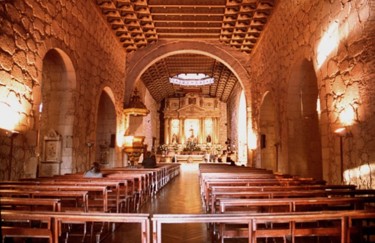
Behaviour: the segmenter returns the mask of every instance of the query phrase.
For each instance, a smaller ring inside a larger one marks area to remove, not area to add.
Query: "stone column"
[[[202,126],[201,130],[202,128],[202,133],[203,139],[202,143],[206,143],[206,136],[207,138],[205,123],[206,125],[205,120],[207,118],[202,118]]]
[[[165,128],[164,132],[165,138],[165,144],[169,144],[170,143],[169,138],[169,132],[170,134],[169,130],[170,126],[169,122],[170,124],[170,120],[171,119],[167,118],[165,120]]]
[[[213,130],[214,134],[213,135],[213,143],[216,144],[219,142],[219,133],[218,118],[214,117],[216,118],[213,118]]]
[[[183,143],[183,119],[179,118],[179,132],[178,139],[178,143],[181,144]]]
[[[204,124],[204,118],[200,118],[199,123],[199,138],[198,142],[201,144],[204,143],[205,139],[203,138],[205,138],[204,129],[203,130]]]
[[[181,144],[184,144],[185,142],[185,132],[184,134],[185,128],[185,118],[182,118],[181,121],[181,131],[182,129],[181,138]]]

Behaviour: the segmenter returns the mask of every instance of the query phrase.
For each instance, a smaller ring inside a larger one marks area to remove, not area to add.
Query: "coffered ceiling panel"
[[[276,0],[147,0],[94,0],[100,9],[103,16],[107,21],[123,46],[128,51],[133,51],[143,47],[150,43],[163,39],[189,39],[218,40],[227,45],[247,53],[251,53],[266,24]]]
[[[93,0],[125,50],[129,52],[135,51],[159,40],[199,40],[216,41],[249,55],[257,43],[265,27],[277,0]],[[153,65],[140,77],[156,101],[161,101],[164,97],[180,95],[187,92],[200,92],[205,95],[216,97],[226,102],[238,80],[235,76],[226,66],[210,57],[194,54],[182,54],[166,57]],[[182,73],[202,73],[214,78],[214,84],[197,87],[192,86],[186,87],[170,84],[169,78]]]
[[[142,75],[141,79],[149,90],[151,94],[156,101],[161,101],[163,98],[173,96],[178,96],[188,92],[199,92],[206,96],[217,97],[224,102],[226,102],[230,95],[234,87],[238,81],[234,74],[223,64],[210,57],[197,54],[180,54],[167,57],[159,61],[147,69]],[[202,73],[214,78],[214,83],[210,85],[198,86],[184,86],[172,84],[169,82],[169,78],[179,74],[185,74],[187,73]]]

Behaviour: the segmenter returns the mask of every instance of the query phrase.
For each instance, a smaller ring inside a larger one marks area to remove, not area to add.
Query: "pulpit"
[[[123,152],[127,154],[130,165],[138,165],[139,160],[141,156],[145,154],[147,147],[147,145],[143,145],[145,137],[143,136],[126,136],[125,139],[124,147],[123,148]]]

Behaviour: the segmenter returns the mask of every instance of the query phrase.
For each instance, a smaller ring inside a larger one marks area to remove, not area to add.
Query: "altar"
[[[201,155],[187,154],[185,155],[176,155],[176,159],[177,161],[175,162],[189,162],[187,163],[196,162],[204,162],[204,155]]]
[[[178,154],[180,155],[171,156],[167,156],[157,155],[156,157],[157,163],[198,163],[205,162],[204,157],[204,155],[192,154],[181,154],[183,155]]]
[[[226,140],[226,112],[226,105],[217,98],[204,96],[197,93],[188,93],[183,97],[173,97],[166,99],[164,110],[164,140],[166,145],[182,145],[187,146],[196,145],[199,147],[205,147],[206,145],[219,144],[224,144]]]

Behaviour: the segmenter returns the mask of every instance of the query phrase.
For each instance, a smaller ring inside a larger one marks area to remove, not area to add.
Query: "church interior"
[[[353,242],[375,242],[375,105],[371,98],[375,91],[371,83],[375,78],[375,2],[371,0],[47,0],[0,0],[0,183],[1,237],[3,241],[30,239],[34,242],[154,242],[269,242]],[[94,162],[99,165],[99,178],[86,177]],[[142,162],[151,158],[156,165],[149,167]]]

